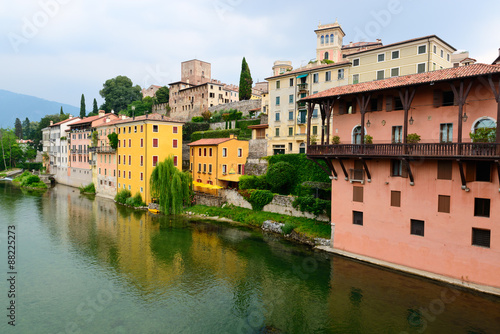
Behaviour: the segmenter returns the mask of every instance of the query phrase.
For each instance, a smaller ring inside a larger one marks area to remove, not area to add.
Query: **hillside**
[[[12,92],[0,89],[0,126],[5,128],[9,127],[14,128],[15,119],[18,118],[22,121],[27,117],[32,121],[39,121],[44,115],[59,113],[62,105],[63,109],[63,112],[75,115],[79,115],[79,108],[71,105],[50,101],[32,96],[14,93]]]

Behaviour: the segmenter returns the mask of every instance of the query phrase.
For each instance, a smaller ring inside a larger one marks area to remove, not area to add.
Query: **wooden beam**
[[[308,157],[306,158],[310,160],[313,162],[317,165],[329,176],[331,176],[332,175],[330,171],[326,169],[323,165],[319,164],[315,159]]]
[[[454,83],[449,83],[453,91],[455,99],[458,101],[459,110],[458,111],[458,131],[457,142],[462,144],[462,139],[463,107],[466,101],[468,95],[472,86],[473,80],[472,78],[464,92],[464,80],[461,80],[459,84],[459,89],[457,90]]]
[[[416,90],[416,86],[412,88],[406,88],[398,90],[399,95],[403,106],[404,112],[403,139],[403,143],[406,144],[407,143],[408,127],[408,112],[411,108],[411,104],[414,98]]]
[[[371,174],[366,163],[365,159],[361,158],[360,159],[362,162],[367,175],[367,182],[371,182]]]
[[[342,160],[343,159],[337,158],[342,169],[345,177],[345,180],[348,181],[349,179],[349,177],[345,167]]]
[[[325,145],[324,143],[325,125],[325,120],[326,116],[325,109],[325,103],[323,102],[321,103],[319,103],[321,116],[322,121],[321,130],[321,139],[320,141],[321,145]]]
[[[335,180],[339,179],[338,178],[338,175],[335,169],[331,160],[332,159],[325,158],[324,160],[328,167],[331,171],[333,174]]]
[[[408,175],[410,179],[410,185],[413,186],[414,184],[414,178],[409,161],[406,159],[404,158],[402,159],[406,166],[408,173]]]
[[[500,191],[500,162],[499,160],[495,160],[495,162],[497,166],[497,170],[499,181],[499,193]]]
[[[466,183],[466,179],[464,170],[462,161],[459,158],[457,161],[458,163],[460,174],[462,186],[462,189],[465,190],[467,189]]]
[[[496,121],[497,119],[496,136],[496,142],[500,144],[500,127],[498,123],[500,119],[500,79],[499,77],[498,87],[498,91],[493,81],[492,75],[488,75],[488,81],[491,89],[495,97],[495,99],[497,103],[497,116]],[[496,152],[499,153],[500,153],[500,152]]]
[[[312,115],[315,105],[315,103],[311,101],[307,103],[308,108],[307,121],[307,146],[311,145],[310,144],[311,128],[311,123]]]

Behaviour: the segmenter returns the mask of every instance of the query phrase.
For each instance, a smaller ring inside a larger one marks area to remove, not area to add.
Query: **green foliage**
[[[189,122],[184,124],[183,129],[183,141],[187,142],[191,142],[193,141],[191,137],[194,132],[205,131],[209,129],[210,127],[211,126],[207,123],[197,123]]]
[[[130,196],[125,199],[125,203],[121,203],[134,207],[141,207],[146,205],[143,201],[140,192],[138,192],[132,197],[130,197]],[[130,192],[129,193],[130,195]]]
[[[369,135],[365,135],[364,139],[364,143],[367,144],[373,144],[373,137]]]
[[[110,146],[110,147],[116,150],[118,146],[118,134],[114,132],[109,134],[108,133],[108,138]]]
[[[217,207],[209,207],[201,205],[197,205],[189,208],[190,212],[212,216],[225,217],[246,225],[261,227],[263,222],[267,220],[272,220],[281,223],[291,223],[297,226],[293,229],[298,233],[299,233],[311,238],[331,238],[331,225],[327,222],[321,222],[311,219],[300,217],[296,217],[274,213],[253,210],[237,207],[230,205],[223,208]]]
[[[82,118],[86,117],[86,110],[85,99],[84,94],[82,94],[81,99],[80,113],[80,117]]]
[[[274,195],[271,191],[267,190],[251,190],[250,192],[250,196],[248,199],[249,202],[252,206],[253,210],[260,211],[264,208],[263,207],[271,202],[274,196]]]
[[[193,118],[192,116],[191,122],[200,123],[205,121],[205,119],[201,116],[194,116]]]
[[[266,176],[267,181],[271,187],[271,191],[284,195],[288,195],[292,190],[295,183],[294,179],[295,179],[296,172],[293,166],[289,163],[282,161],[275,164],[269,166],[267,171]]]
[[[99,110],[98,107],[96,99],[94,97],[93,104],[92,114],[98,115]]]
[[[106,81],[103,85],[103,89],[98,93],[105,99],[105,103],[103,104],[101,109],[103,109],[107,112],[113,110],[117,113],[121,111],[126,110],[128,105],[135,101],[141,101],[142,99],[141,87],[137,85],[133,86],[132,80],[125,76],[118,76],[115,78],[106,80]]]
[[[336,135],[337,136],[333,136],[332,139],[332,144],[340,144],[340,137]]]
[[[97,147],[98,141],[98,135],[99,137],[98,131],[94,130],[92,133],[91,138],[91,147]]]
[[[25,178],[21,184],[23,186],[29,186],[35,183],[36,183],[40,182],[40,178],[36,175],[29,175],[26,179]]]
[[[15,121],[15,134],[18,139],[22,139],[23,137],[23,129],[22,124],[19,118],[16,118]]]
[[[327,214],[328,217],[330,217],[331,211],[331,201],[323,200],[324,199],[315,198],[311,195],[306,196],[301,196],[296,198],[292,204],[294,208],[298,208],[301,212],[308,212],[313,214],[317,217],[321,214]]]
[[[9,169],[15,167],[19,163],[23,162],[27,159],[25,153],[17,142],[18,137],[15,135],[14,130],[8,129],[4,129],[0,128],[0,170]]]
[[[60,111],[60,115],[64,115],[63,108],[61,105]]]
[[[472,142],[477,143],[486,143],[490,142],[491,143],[496,141],[496,127],[494,128],[480,128],[476,129],[474,133],[469,133],[470,139],[471,137]]]
[[[227,122],[230,121],[243,119],[242,118],[243,113],[235,109],[230,109],[229,111],[225,112],[223,112],[222,117],[223,120]]]
[[[25,169],[30,171],[33,170],[37,170],[37,171],[42,169],[43,165],[42,163],[37,163],[23,162],[25,163],[20,163],[15,167]]]
[[[27,171],[25,171],[20,175],[13,180],[13,183],[22,187],[33,188],[46,189],[47,187],[40,179],[38,176],[34,175]]]
[[[131,197],[131,193],[130,191],[126,189],[121,189],[115,196],[115,201],[121,204],[126,204],[127,199]]]
[[[239,189],[241,190],[254,189],[266,190],[270,187],[269,186],[267,182],[266,175],[257,176],[253,175],[241,175],[239,181]]]
[[[126,111],[124,112],[127,116],[131,117],[144,115],[144,114],[153,112],[152,111],[152,107],[154,103],[154,102],[153,98],[147,96],[140,100],[134,101],[128,105]]]
[[[248,100],[251,99],[252,93],[252,88],[253,82],[248,64],[247,63],[245,57],[243,57],[242,61],[242,65],[241,69],[239,87],[239,99],[240,101],[244,100]]]
[[[205,122],[209,122],[212,115],[210,111],[209,110],[205,110],[201,115],[203,119]]]
[[[96,192],[95,186],[94,183],[91,183],[86,186],[80,186],[79,188],[81,195],[82,193],[91,194],[95,194]]]
[[[297,226],[293,223],[287,221],[283,227],[281,229],[284,235],[287,235],[291,233],[296,227]]]
[[[325,59],[321,60],[321,63],[324,64],[332,64],[336,62],[333,61],[328,59]]]
[[[34,143],[34,147],[39,151],[42,151],[43,146],[42,139],[42,129],[46,128],[46,127],[50,126],[50,121],[53,121],[54,124],[60,122],[69,118],[69,114],[62,114],[64,115],[56,114],[51,115],[47,115],[42,118],[39,122],[32,122],[30,126],[32,133],[30,136]]]
[[[226,130],[212,130],[196,132],[192,133],[191,137],[191,141],[193,142],[203,138],[229,138],[231,134],[233,134],[238,137],[240,133],[240,129],[228,129]]]
[[[310,140],[310,144],[313,145],[317,145],[317,135],[311,135]]]
[[[150,186],[152,197],[157,199],[160,207],[165,214],[179,214],[182,210],[182,206],[189,206],[192,190],[192,178],[190,173],[184,173],[180,171],[174,166],[173,159],[170,157],[159,163],[153,170],[150,180]]]
[[[407,143],[412,144],[419,143],[421,139],[421,136],[415,133],[412,133],[407,135]]]
[[[31,123],[28,117],[26,117],[22,124],[23,139],[30,139],[31,133]]]
[[[169,89],[167,86],[163,86],[156,91],[155,96],[156,100],[156,104],[161,104],[170,102],[169,101]]]
[[[246,140],[250,140],[252,135],[252,130],[248,128],[248,126],[257,125],[261,124],[260,123],[260,119],[257,119],[253,120],[240,120],[236,122],[236,128],[240,128],[240,132],[239,139]]]

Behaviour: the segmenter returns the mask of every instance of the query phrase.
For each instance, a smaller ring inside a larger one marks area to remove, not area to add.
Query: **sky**
[[[471,57],[482,63],[490,63],[499,56],[500,40],[500,1],[482,1],[480,5],[461,0],[417,1],[408,0],[358,1],[319,0],[315,1],[207,0],[174,1],[166,0],[30,0],[0,1],[0,89],[79,106],[81,95],[85,95],[87,109],[91,110],[93,98],[97,99],[99,105],[104,102],[99,93],[105,81],[120,75],[128,76],[134,84],[146,88],[153,84],[162,86],[180,80],[180,64],[185,60],[198,59],[211,63],[212,78],[228,84],[238,84],[242,59],[246,57],[254,83],[272,75],[273,62],[277,60],[291,60],[295,69],[315,58],[316,38],[314,31],[319,24],[333,23],[337,19],[345,33],[344,43],[381,39],[384,44],[435,34],[457,49],[469,51]]]

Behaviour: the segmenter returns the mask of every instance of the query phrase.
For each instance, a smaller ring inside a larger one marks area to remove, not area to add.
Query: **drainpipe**
[[[430,56],[431,52],[430,45],[430,40],[428,37],[428,47],[427,51],[428,55],[428,65],[427,72],[430,72]]]

